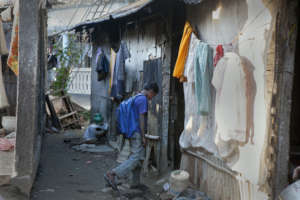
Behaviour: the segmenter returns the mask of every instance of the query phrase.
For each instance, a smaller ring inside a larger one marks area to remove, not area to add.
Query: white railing
[[[71,79],[68,91],[68,93],[75,94],[83,94],[90,95],[91,93],[91,68],[74,68],[71,73]]]

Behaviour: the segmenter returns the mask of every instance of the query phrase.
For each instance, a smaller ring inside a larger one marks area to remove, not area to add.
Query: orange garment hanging
[[[11,41],[10,50],[7,63],[8,65],[15,74],[18,75],[18,62],[19,38],[18,39],[19,32],[19,1],[17,0],[15,3],[14,11],[14,15],[13,30],[12,37]]]
[[[111,49],[110,64],[110,77],[109,84],[109,88],[108,92],[110,96],[111,95],[111,91],[113,82],[114,70],[114,68],[116,60],[116,55],[117,55],[115,51],[112,49]]]
[[[173,73],[173,77],[175,77],[179,79],[182,79],[183,77],[185,64],[189,49],[191,34],[193,31],[192,27],[189,22],[186,22],[185,25],[183,34],[179,49],[177,60],[175,66]]]

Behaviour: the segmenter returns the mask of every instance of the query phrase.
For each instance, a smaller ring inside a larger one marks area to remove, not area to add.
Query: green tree
[[[51,88],[54,92],[54,95],[58,96],[62,94],[61,93],[56,91],[64,90],[66,92],[69,84],[71,80],[71,77],[70,77],[72,69],[76,67],[79,67],[81,59],[82,52],[81,48],[78,48],[79,44],[75,34],[71,34],[73,35],[69,35],[69,41],[67,46],[63,48],[63,46],[61,42],[56,43],[54,46],[54,50],[56,53],[57,58],[61,66],[56,69],[56,77],[55,81],[51,84]]]

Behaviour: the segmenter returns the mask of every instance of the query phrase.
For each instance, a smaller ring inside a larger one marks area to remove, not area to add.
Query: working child
[[[105,174],[104,178],[107,182],[114,190],[118,190],[116,183],[116,178],[126,178],[131,172],[133,176],[132,177],[132,183],[131,187],[136,188],[140,186],[140,174],[142,167],[142,162],[144,158],[145,154],[145,150],[146,140],[145,138],[147,121],[148,101],[158,94],[159,90],[157,83],[150,83],[145,86],[141,93],[129,99],[122,102],[119,107],[117,113],[118,130],[130,141],[130,145],[131,153],[128,159],[115,168]]]

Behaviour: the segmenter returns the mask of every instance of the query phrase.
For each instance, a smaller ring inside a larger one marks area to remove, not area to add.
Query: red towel
[[[224,50],[222,45],[218,45],[216,49],[216,54],[213,61],[214,67],[216,67],[216,66],[219,61],[224,55]]]

